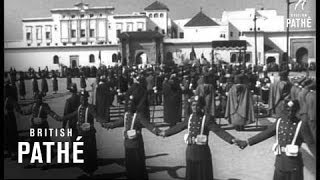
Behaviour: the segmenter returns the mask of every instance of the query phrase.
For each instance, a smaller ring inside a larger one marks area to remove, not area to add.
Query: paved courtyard
[[[273,178],[274,162],[275,158],[271,149],[272,145],[275,141],[274,137],[270,138],[263,142],[254,146],[241,150],[236,145],[229,145],[213,133],[209,134],[209,144],[211,149],[214,175],[216,180],[269,180]],[[145,129],[143,129],[143,135],[147,159],[146,162],[150,180],[172,179],[183,179],[185,175],[186,164],[185,159],[185,152],[186,146],[183,140],[183,136],[186,132],[186,130],[172,137],[164,138],[155,136]],[[95,174],[95,178],[108,179],[108,178],[121,179],[125,178],[123,137],[122,136],[123,127],[110,130],[103,129],[99,124],[95,125],[97,131],[96,135],[99,161],[99,168]],[[38,179],[55,178],[76,178],[82,174],[80,169],[71,165],[60,165],[53,163],[47,171],[42,171],[38,168],[32,169],[23,169],[23,165],[9,159],[5,159],[4,164],[4,178],[11,178]],[[59,92],[53,96],[51,91],[45,100],[55,112],[62,115],[66,98],[70,96],[65,89],[66,83],[66,79],[59,79]],[[316,158],[312,156],[308,148],[303,143],[302,152],[305,166],[304,173],[305,180],[315,180],[316,169],[315,168]],[[270,118],[263,118],[258,121],[259,128],[256,128],[254,124],[249,125],[248,131],[239,132],[232,130],[226,130],[231,134],[241,139],[245,139],[254,135],[261,131],[260,127],[270,125],[276,119]],[[17,113],[18,128],[21,132],[20,135],[24,136],[30,125],[29,116],[22,116]],[[155,115],[155,124],[164,129],[168,128],[162,124],[162,107],[157,105]],[[49,117],[49,126],[53,128],[61,128],[61,123],[56,121]],[[112,119],[117,119],[117,107],[112,107]],[[52,137],[53,141],[68,141],[67,138]],[[28,81],[26,85],[27,92],[31,93],[31,83]],[[91,89],[90,85],[93,79],[87,79],[87,90]],[[226,119],[221,119],[222,128],[227,124]],[[79,79],[73,79],[77,84],[79,88]],[[52,85],[51,81],[48,81],[50,91]],[[31,98],[31,94],[28,94],[26,99]]]

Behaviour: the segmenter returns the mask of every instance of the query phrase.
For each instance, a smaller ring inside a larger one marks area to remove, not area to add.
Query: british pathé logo
[[[287,18],[287,21],[286,26],[293,29],[298,28],[296,29],[306,28],[308,28],[306,29],[313,27],[311,26],[312,22],[312,19],[309,14],[305,11],[305,6],[307,2],[307,0],[297,0],[295,6],[295,13],[291,13],[289,18]],[[297,11],[299,11],[301,12],[302,9],[303,13],[298,13]],[[301,10],[300,10],[299,6],[300,7],[301,5]],[[292,3],[294,3],[293,1]]]
[[[298,7],[301,3],[301,9],[304,10],[304,7],[307,2],[307,0],[298,0],[298,1],[295,5],[295,9],[296,11]]]

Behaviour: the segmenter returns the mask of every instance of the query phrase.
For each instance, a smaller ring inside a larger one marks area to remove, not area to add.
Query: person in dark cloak
[[[18,151],[18,134],[16,118],[15,114],[15,110],[20,113],[22,113],[22,112],[19,105],[18,104],[18,100],[14,92],[14,89],[9,80],[7,80],[5,85],[4,88],[4,98],[5,96],[4,105],[4,140],[5,150],[7,150],[9,156],[12,160],[16,160],[17,159]]]
[[[210,114],[204,109],[205,103],[203,98],[198,96],[193,96],[190,100],[192,110],[192,114],[182,122],[166,130],[160,132],[160,136],[167,137],[171,136],[180,132],[188,128],[188,133],[184,135],[184,140],[187,145],[186,152],[186,169],[185,180],[214,180],[212,161],[212,157],[210,149],[208,144],[209,140],[209,132],[212,131],[213,132],[222,139],[230,144],[237,143],[237,139],[227,132],[214,122],[210,120]]]
[[[110,87],[106,80],[105,76],[104,75],[100,77],[100,81],[97,87],[96,92],[96,105],[97,115],[106,119],[107,122],[111,121],[110,120],[110,105],[111,97]]]
[[[264,104],[268,104],[269,94],[271,82],[269,77],[268,76],[268,72],[266,71],[264,71],[264,77],[260,79],[261,93],[261,97],[262,101]]]
[[[80,76],[80,86],[84,91],[86,87],[86,77],[83,71]]]
[[[24,73],[22,72],[20,72],[19,85],[19,91],[20,99],[24,100],[26,95],[26,90],[25,83],[24,78],[25,80]]]
[[[182,91],[178,81],[175,75],[176,74],[172,74],[167,82],[164,82],[163,86],[164,106],[164,111],[163,109],[164,117],[164,122],[169,124],[169,126],[174,126],[177,122],[178,121],[176,120],[181,121],[182,113]]]
[[[92,105],[88,103],[89,92],[85,91],[80,91],[80,105],[77,110],[73,112],[62,117],[56,118],[61,121],[65,121],[67,119],[77,119],[76,122],[77,127],[78,135],[83,137],[77,142],[83,142],[85,146],[82,146],[78,149],[83,150],[83,154],[79,154],[79,158],[84,160],[84,164],[80,164],[80,168],[86,173],[78,178],[92,178],[94,173],[98,169],[97,158],[97,154],[96,135],[96,130],[94,126],[94,118],[97,118],[98,122],[101,121],[100,117],[97,115],[96,108]]]
[[[39,90],[37,78],[35,74],[34,72],[32,82],[32,87],[33,95],[34,95],[40,92]]]
[[[67,89],[70,88],[70,87],[72,83],[72,76],[70,75],[71,73],[70,71],[67,76],[67,80],[66,81],[67,85]]]
[[[303,121],[297,117],[297,113],[300,108],[298,100],[286,100],[283,104],[284,113],[281,114],[281,117],[276,120],[276,122],[269,126],[265,131],[261,132],[254,136],[249,138],[245,141],[240,141],[236,144],[243,149],[248,146],[252,146],[261,142],[275,135],[276,135],[276,142],[272,148],[276,157],[275,160],[275,168],[274,173],[273,180],[304,180],[303,169],[303,163],[302,152],[298,149],[300,149],[303,142],[307,144],[312,153],[315,154],[315,143],[310,132],[307,122]]]
[[[53,75],[52,80],[52,85],[54,93],[55,95],[57,93],[58,89],[58,83],[57,76],[54,72],[53,74],[52,77]]]
[[[48,85],[46,77],[44,72],[43,71],[41,78],[42,78],[41,83],[41,92],[45,97],[46,95],[46,94],[48,91]]]
[[[245,84],[243,84],[244,80],[242,79],[244,78],[241,74],[236,76],[235,77],[235,83],[231,88],[228,93],[227,104],[226,109],[225,116],[228,120],[231,125],[234,126],[237,131],[241,131],[244,130],[244,126],[251,123],[255,121],[255,116],[253,108],[253,96],[249,89],[249,87]]]
[[[144,107],[148,106],[147,102],[147,96],[146,91],[142,93],[138,91],[129,91],[126,96],[126,101],[125,112],[124,117],[114,122],[103,123],[103,127],[109,129],[113,129],[117,127],[124,126],[124,136],[125,158],[125,162],[127,178],[130,180],[147,180],[148,176],[146,168],[146,162],[144,145],[142,133],[142,128],[144,127],[155,135],[159,134],[160,130],[152,125],[149,120],[145,115],[145,109]]]
[[[283,104],[285,99],[289,98],[292,85],[289,80],[288,77],[289,72],[287,71],[282,71],[279,73],[280,79],[281,80],[276,81],[272,84],[271,85],[268,103],[271,113],[274,113],[276,117],[280,117],[282,112],[283,112]]]

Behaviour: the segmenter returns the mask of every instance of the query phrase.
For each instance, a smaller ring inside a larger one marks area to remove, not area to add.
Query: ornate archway
[[[296,62],[301,64],[304,63],[308,63],[308,50],[304,47],[300,47],[296,52]]]

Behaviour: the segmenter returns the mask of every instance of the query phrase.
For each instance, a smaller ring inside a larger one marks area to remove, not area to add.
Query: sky
[[[265,9],[273,9],[277,10],[279,15],[286,15],[286,0],[158,0],[167,5],[170,10],[169,15],[172,19],[176,19],[191,18],[200,11],[200,7],[202,7],[202,11],[210,17],[217,18],[221,18],[222,12],[224,11],[243,10],[246,8],[255,8],[259,9],[263,7]],[[4,0],[4,41],[18,40],[22,39],[22,18],[49,17],[51,16],[50,9],[57,8],[70,8],[75,6],[73,5],[82,1],[80,0]],[[144,8],[153,3],[156,0],[81,0],[85,3],[87,3],[91,6],[111,6],[115,7],[115,14],[119,14],[136,12],[140,12],[144,10]],[[316,0],[307,0],[312,1]]]

